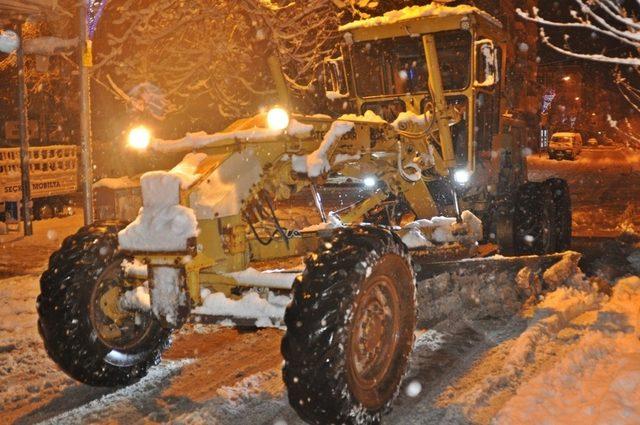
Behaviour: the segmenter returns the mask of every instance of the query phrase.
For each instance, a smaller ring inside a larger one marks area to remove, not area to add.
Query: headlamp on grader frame
[[[506,115],[507,94],[504,70],[512,61],[505,56],[507,39],[501,24],[486,13],[469,6],[448,8],[428,6],[421,16],[397,13],[385,21],[358,21],[341,27],[346,37],[339,57],[324,61],[327,98],[353,106],[352,113],[335,119],[321,115],[307,116],[286,112],[292,106],[284,94],[279,107],[251,118],[241,119],[215,135],[191,135],[176,141],[153,140],[147,129],[132,130],[130,145],[164,151],[192,151],[173,171],[146,173],[141,180],[143,208],[134,222],[98,222],[80,229],[51,257],[49,270],[42,275],[38,308],[40,330],[48,353],[67,374],[84,383],[103,386],[128,385],[143,377],[168,345],[171,332],[187,320],[191,310],[202,304],[201,289],[231,294],[252,288],[292,291],[284,319],[286,329],[281,348],[285,360],[283,375],[292,407],[309,423],[376,423],[391,404],[406,370],[416,324],[416,263],[424,271],[449,269],[461,273],[469,263],[477,267],[484,259],[463,263],[456,260],[499,252],[504,255],[547,254],[568,249],[571,232],[571,211],[566,182],[555,179],[540,183],[527,182],[523,149],[527,145],[527,127],[513,111]],[[290,285],[273,281],[249,282],[237,276],[254,261],[276,261],[305,255],[305,269]],[[324,223],[313,228],[287,229],[278,217],[278,204],[305,190]],[[339,211],[341,220],[325,211],[321,186],[336,176],[363,183],[357,188],[370,194]],[[275,74],[278,88],[286,86],[281,74]],[[501,263],[492,259],[490,270]]]

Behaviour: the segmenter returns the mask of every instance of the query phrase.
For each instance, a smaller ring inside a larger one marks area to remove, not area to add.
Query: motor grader
[[[141,180],[143,208],[134,222],[98,222],[84,227],[64,241],[41,278],[41,293],[38,299],[39,328],[49,355],[71,377],[94,386],[122,386],[138,381],[158,362],[173,333],[203,301],[203,289],[232,297],[250,289],[281,291],[288,286],[237,278],[253,263],[305,256],[304,271],[295,278],[284,320],[286,332],[282,340],[283,376],[291,406],[309,423],[377,423],[398,392],[412,348],[416,318],[416,258],[425,270],[432,261],[462,269],[465,259],[498,252],[504,255],[545,254],[565,250],[571,242],[571,209],[567,184],[558,178],[538,183],[526,182],[527,125],[509,105],[515,102],[507,97],[507,36],[499,21],[474,7],[427,5],[344,25],[341,55],[324,60],[324,81],[328,98],[352,112],[339,117],[293,114],[284,92],[280,107],[237,122],[216,134],[195,133],[174,141],[152,140],[150,147],[162,152],[191,151],[172,171],[146,173]],[[286,228],[278,218],[277,203],[306,192],[324,223],[304,229]],[[325,208],[320,188],[337,178],[351,182],[344,190],[366,184],[367,196],[331,215]],[[131,302],[132,294],[147,294],[146,302]],[[443,227],[432,217],[450,217]]]

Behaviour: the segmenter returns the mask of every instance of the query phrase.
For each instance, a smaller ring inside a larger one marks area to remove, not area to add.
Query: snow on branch
[[[113,81],[110,85],[120,87],[119,93],[127,93],[135,86],[149,83],[162,90],[169,111],[177,112],[194,106],[218,111],[223,117],[234,118],[252,113],[269,96],[273,97],[274,87],[266,61],[268,55],[277,55],[284,68],[285,78],[291,91],[301,97],[314,94],[323,58],[333,55],[339,47],[338,27],[346,21],[355,18],[367,17],[369,12],[378,12],[379,0],[319,0],[315,1],[289,0],[191,0],[187,8],[182,0],[122,0],[106,9],[103,28],[108,28],[108,33],[95,49],[97,56],[94,67],[100,76],[111,75]],[[139,110],[147,106],[137,103],[135,108]]]
[[[640,22],[637,17],[637,10],[640,5],[640,0],[633,6],[628,3],[615,0],[572,0],[578,8],[570,10],[570,18],[566,21],[553,20],[543,17],[537,7],[533,7],[530,12],[517,8],[516,12],[522,19],[541,25],[540,32],[541,41],[547,46],[557,52],[573,58],[613,64],[618,66],[617,76],[615,80],[623,96],[636,110],[640,112],[640,93],[627,79],[620,77],[619,66],[625,66],[637,72],[640,68]],[[619,42],[623,46],[627,46],[628,55],[615,55],[585,51],[580,51],[570,46],[570,31],[579,31],[581,30],[589,31],[593,34],[598,34]],[[545,31],[544,27],[563,29],[563,42],[562,46],[555,42],[551,38]]]

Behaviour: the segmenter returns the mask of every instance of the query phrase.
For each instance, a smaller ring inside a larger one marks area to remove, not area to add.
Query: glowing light
[[[414,398],[418,396],[422,391],[422,387],[421,383],[416,380],[414,380],[408,384],[405,390],[405,391],[408,396]]]
[[[269,128],[276,130],[283,130],[287,128],[289,124],[289,115],[285,109],[278,107],[274,107],[268,111],[267,116],[267,123]]]
[[[455,181],[460,184],[466,184],[470,179],[470,174],[468,170],[464,169],[459,169],[454,172],[454,176],[453,176]]]
[[[368,176],[370,177],[366,177],[363,179],[363,183],[365,186],[370,188],[375,186],[377,181],[375,177],[374,177]]]
[[[143,126],[139,126],[130,130],[127,141],[129,146],[135,149],[142,150],[147,149],[151,141],[151,133],[149,129]]]
[[[565,76],[561,79],[564,81],[569,81],[571,80],[571,76],[567,75],[568,76]]]

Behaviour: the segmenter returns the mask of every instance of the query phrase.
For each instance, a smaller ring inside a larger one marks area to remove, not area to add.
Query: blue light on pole
[[[107,0],[86,0],[87,4],[87,33],[88,39],[92,40],[94,36],[97,26],[106,6]]]

